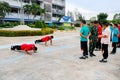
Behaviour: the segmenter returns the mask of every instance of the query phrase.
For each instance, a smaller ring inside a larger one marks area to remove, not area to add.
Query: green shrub
[[[51,25],[53,26],[49,26],[53,29],[57,29],[59,27],[55,24]]]
[[[42,26],[41,27],[41,23],[38,19],[35,24],[35,28],[41,28]]]
[[[7,22],[4,24],[0,24],[0,27],[5,28],[11,28],[18,25],[18,22]]]
[[[58,30],[75,30],[75,27],[71,26],[62,26],[58,27]]]
[[[35,28],[35,25],[34,24],[30,24],[29,27],[34,28]]]
[[[80,27],[80,23],[76,23],[75,26],[76,27]]]
[[[41,28],[47,28],[47,24],[45,24],[45,21],[42,21],[43,27]]]
[[[71,30],[75,30],[75,27],[72,26],[68,26],[68,29]]]
[[[45,21],[40,22],[38,19],[35,24],[35,28],[47,28],[48,26],[45,22]]]
[[[0,36],[12,37],[19,36],[34,36],[43,35],[52,34],[53,33],[53,29],[49,28],[44,28],[46,29],[38,30],[16,30],[18,31],[14,30],[0,30]]]
[[[65,27],[64,26],[60,26],[59,28],[58,26],[58,30],[65,30]]]

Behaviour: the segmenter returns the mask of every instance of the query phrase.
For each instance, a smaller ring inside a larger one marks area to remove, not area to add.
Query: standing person
[[[102,36],[100,37],[102,37],[101,41],[102,45],[103,59],[99,61],[102,62],[107,62],[108,54],[108,44],[110,44],[110,39],[111,31],[109,27],[108,28],[109,24],[106,20],[103,24],[103,29]]]
[[[81,45],[81,49],[83,52],[83,56],[79,58],[81,59],[85,59],[88,58],[88,46],[87,45],[88,39],[90,32],[90,31],[87,25],[86,26],[86,21],[84,19],[81,23],[80,36],[81,36],[80,39]]]
[[[113,27],[113,23],[110,23],[109,27],[110,27],[111,32],[110,41],[112,41],[112,33],[114,28]]]
[[[35,54],[37,50],[37,47],[33,44],[23,44],[21,45],[17,45],[11,46],[11,50],[19,50],[17,51],[21,50],[26,52],[27,54],[32,55],[32,54],[28,52],[32,50],[33,50]]]
[[[50,41],[50,45],[52,46],[52,39],[55,37],[51,36],[46,36],[38,40],[35,40],[35,45],[36,43],[45,42],[45,46],[47,46],[47,42]]]
[[[118,23],[118,28],[119,32],[118,41],[118,46],[116,47],[120,48],[120,23]]]
[[[101,37],[98,37],[98,39],[96,45],[96,49],[94,50],[98,51],[101,50]],[[98,36],[101,35],[102,35],[102,25],[101,27],[100,23],[98,23]]]
[[[119,29],[118,31],[117,24],[114,24],[113,28],[114,28],[112,32],[112,44],[113,50],[112,48],[111,54],[115,54],[116,52],[116,48],[118,41]]]
[[[91,32],[89,39],[89,52],[91,57],[96,56],[93,52],[96,46],[96,44],[98,36],[98,27],[97,29],[98,25],[97,26],[98,22],[99,21],[94,21],[93,24],[94,25],[90,27],[90,34]]]

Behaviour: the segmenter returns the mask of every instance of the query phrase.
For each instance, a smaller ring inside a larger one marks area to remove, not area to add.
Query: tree
[[[62,14],[60,15],[59,16],[58,23],[64,15]]]
[[[26,4],[27,5],[24,5],[23,9],[24,7],[24,14],[25,12],[28,16],[28,20],[29,19],[29,15],[32,14],[34,15],[33,20],[34,22],[35,17],[38,15],[42,17],[42,15],[43,17],[46,12],[46,10],[41,8],[39,5],[35,4],[30,5]]]
[[[78,21],[80,21],[84,20],[84,16],[81,15],[83,14],[78,13]]]
[[[7,13],[8,15],[11,10],[10,5],[6,2],[0,2],[0,22],[3,23],[4,21],[4,19]]]
[[[31,9],[32,11],[32,6],[27,4],[23,6],[24,12],[25,13],[27,14],[28,18],[29,21],[29,17],[32,12]]]
[[[102,24],[105,20],[106,22],[106,20],[108,16],[108,14],[106,13],[99,13],[101,14],[97,15],[98,21]]]
[[[38,15],[41,10],[41,7],[38,5],[34,3],[31,5],[32,10],[31,8],[32,14],[34,15],[33,18],[33,22],[35,18],[37,15]]]
[[[84,20],[84,16],[82,16],[82,14],[77,10],[79,9],[75,9],[74,11],[75,19],[78,21],[80,21]]]
[[[95,21],[96,19],[96,17],[92,17],[91,16],[90,21]]]
[[[46,10],[41,8],[40,6],[34,3],[31,5],[31,9],[33,16],[34,14],[33,20],[34,22],[35,17],[38,15],[42,16],[42,15],[46,13]]]
[[[120,20],[120,12],[119,14],[115,14],[113,18],[113,20]]]
[[[46,10],[45,9],[41,9],[40,13],[41,19],[39,20],[45,20],[41,18],[46,14]]]
[[[68,11],[67,14],[67,16],[69,16],[74,19],[74,15],[73,12]]]

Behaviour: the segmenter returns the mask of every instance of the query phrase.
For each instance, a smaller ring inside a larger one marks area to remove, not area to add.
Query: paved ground
[[[45,47],[43,43],[35,45],[38,47],[38,53],[36,53],[31,56],[20,52],[12,51],[10,49],[10,45],[17,44],[26,43],[33,43],[35,39],[38,39],[42,37],[43,36],[25,37],[0,37],[0,80],[120,80],[120,49],[116,49],[118,50],[116,55],[110,55],[109,53],[108,63],[99,63],[99,61],[102,57],[102,55],[100,51],[96,51],[94,52],[97,56],[95,57],[89,58],[85,60],[81,60],[78,58],[82,55],[80,50],[79,43],[79,31],[67,32],[60,32],[58,31],[53,34],[55,37],[53,41],[53,46],[51,46]],[[109,51],[111,50],[111,46],[109,46]]]

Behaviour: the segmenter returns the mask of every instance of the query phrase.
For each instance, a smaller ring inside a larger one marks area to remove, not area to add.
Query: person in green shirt
[[[89,52],[91,57],[96,56],[93,52],[96,46],[96,44],[98,37],[98,27],[97,29],[98,25],[97,26],[98,22],[99,21],[94,21],[93,24],[94,25],[90,27],[90,34],[91,32],[89,39]]]
[[[84,59],[88,58],[88,48],[87,44],[89,35],[90,35],[90,31],[87,25],[86,26],[86,21],[84,19],[81,23],[80,36],[81,50],[83,51],[82,55],[83,54],[82,58],[81,56],[80,59]]]

